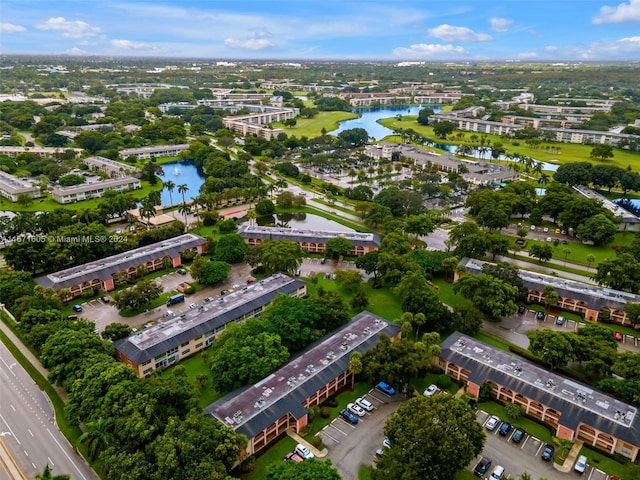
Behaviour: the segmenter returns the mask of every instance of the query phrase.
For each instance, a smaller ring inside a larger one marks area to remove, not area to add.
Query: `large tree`
[[[304,257],[304,251],[300,245],[294,242],[283,240],[280,241],[274,240],[263,241],[262,252],[262,263],[268,272],[276,272],[281,271],[285,273],[293,274],[300,266]]]
[[[320,317],[320,310],[316,304],[310,300],[282,294],[278,294],[272,303],[264,309],[261,315],[266,331],[280,336],[281,344],[287,348],[289,352],[296,352],[311,342],[318,339],[322,333],[318,328]]]
[[[222,235],[217,241],[215,247],[215,256],[216,260],[232,264],[240,262],[243,260],[248,249],[248,246],[242,237],[236,233]]]
[[[462,400],[450,395],[437,395],[427,398],[420,396],[413,398],[399,406],[395,414],[388,418],[384,430],[385,435],[390,439],[391,445],[377,461],[371,477],[375,480],[401,479],[406,480],[452,480],[458,471],[466,467],[483,449],[486,438],[483,428],[477,421],[474,413]]]
[[[209,262],[205,268],[199,280],[203,284],[208,285],[212,285],[222,281],[226,279],[228,275],[231,270],[231,265],[225,262],[213,261],[215,262]]]
[[[337,259],[342,256],[346,256],[350,252],[353,247],[352,242],[346,238],[341,236],[337,236],[328,240],[325,247],[325,252],[326,256],[333,259]]]
[[[577,233],[582,241],[592,241],[596,245],[601,245],[612,242],[617,231],[616,225],[606,216],[602,214],[598,214],[589,218],[578,226]]]
[[[488,315],[495,318],[499,318],[513,314],[518,309],[517,300],[520,293],[518,288],[496,277],[485,274],[470,274],[462,276],[453,286],[454,293],[459,293],[472,302],[479,310]]]
[[[303,462],[295,462],[293,461],[272,463],[267,469],[266,480],[341,480],[342,478],[335,467],[333,467],[330,460],[307,459]]]
[[[533,330],[526,333],[530,340],[528,349],[535,355],[550,365],[552,369],[557,369],[577,359],[574,344],[569,337],[562,332],[546,329],[541,330]]]

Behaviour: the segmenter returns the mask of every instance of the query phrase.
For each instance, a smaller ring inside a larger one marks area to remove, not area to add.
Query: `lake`
[[[204,172],[197,166],[193,160],[171,161],[161,165],[165,174],[159,176],[163,182],[170,181],[174,182],[176,186],[171,194],[165,189],[161,192],[161,197],[162,205],[169,206],[172,198],[174,205],[182,203],[182,194],[179,193],[177,187],[180,185],[187,185],[188,190],[185,194],[185,199],[188,201],[199,194],[201,185],[205,182]]]

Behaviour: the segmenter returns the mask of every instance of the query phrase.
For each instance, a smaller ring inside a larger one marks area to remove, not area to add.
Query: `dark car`
[[[357,424],[358,422],[358,418],[352,413],[347,409],[344,409],[340,411],[340,415],[343,419],[352,424]]]
[[[545,313],[542,311],[538,311],[536,314],[536,318],[539,320],[544,320],[545,316]]]
[[[523,314],[525,312],[526,308],[525,306],[519,306],[518,308],[518,312],[519,314]]]
[[[110,297],[105,295],[106,296],[102,296],[101,299],[104,303],[109,303],[110,301]]]
[[[547,444],[544,449],[541,455],[541,458],[546,461],[551,461],[553,457],[555,449],[552,445]]]
[[[186,275],[187,273],[187,271],[186,270],[181,268],[181,269],[176,270],[178,271],[176,272],[181,275]]]
[[[525,436],[526,432],[523,429],[519,428],[517,429],[516,429],[512,437],[512,441],[517,444],[520,443]]]
[[[512,427],[510,423],[507,422],[503,422],[499,429],[498,433],[503,436],[507,436],[510,432]]]
[[[72,310],[75,312],[82,312],[83,310],[82,306],[77,304],[76,304],[72,306]]]
[[[384,382],[379,382],[376,386],[376,388],[386,394],[391,396],[395,394],[395,389],[386,383]]]
[[[473,410],[477,410],[477,401],[474,399],[472,398],[467,401],[467,405]]]
[[[488,471],[492,464],[492,460],[486,457],[482,457],[474,469],[474,474],[477,476],[481,477]]]

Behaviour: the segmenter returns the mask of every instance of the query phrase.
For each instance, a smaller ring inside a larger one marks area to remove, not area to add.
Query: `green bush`
[[[437,377],[436,382],[435,382],[438,387],[444,390],[448,389],[452,384],[453,383],[451,379],[448,375],[444,374],[442,374]]]
[[[330,407],[334,408],[338,406],[338,402],[336,398],[332,397],[329,397],[323,404],[323,406]]]
[[[192,294],[196,292],[196,291],[195,287],[191,286],[186,289],[185,289],[184,293],[187,294]]]
[[[331,415],[330,409],[326,407],[322,407],[320,411],[320,416],[325,419],[330,417]]]

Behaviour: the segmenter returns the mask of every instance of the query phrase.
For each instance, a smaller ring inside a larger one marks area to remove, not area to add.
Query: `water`
[[[178,192],[178,185],[187,185],[188,189],[184,196],[187,201],[199,194],[200,188],[205,180],[204,172],[197,166],[193,160],[184,160],[182,161],[175,161],[162,164],[164,174],[159,176],[165,184],[168,180],[174,182],[175,186],[174,190],[170,195],[166,188],[162,190],[161,195],[162,205],[169,206],[172,198],[174,205],[182,203],[182,194]]]
[[[637,216],[640,216],[640,199],[616,199],[612,201],[617,205],[618,205]]]
[[[340,122],[339,128],[331,132],[332,135],[336,135],[345,130],[356,128],[363,128],[368,131],[369,136],[374,138],[377,141],[394,133],[392,130],[378,123],[378,120],[397,116],[399,114],[405,116],[409,115],[413,116],[417,116],[420,110],[426,106],[390,106],[388,107],[362,108],[354,109],[352,111],[361,115],[359,118]],[[440,106],[429,106],[436,113],[440,111]],[[410,128],[410,122],[407,122],[407,128]]]
[[[298,229],[309,230],[337,231],[344,232],[354,232],[354,230],[336,222],[317,215],[302,213],[289,213],[285,214],[280,214],[263,216],[256,219],[257,224],[261,226],[275,226]]]
[[[537,195],[540,196],[544,196],[546,193],[546,188],[536,188],[535,190]]]

